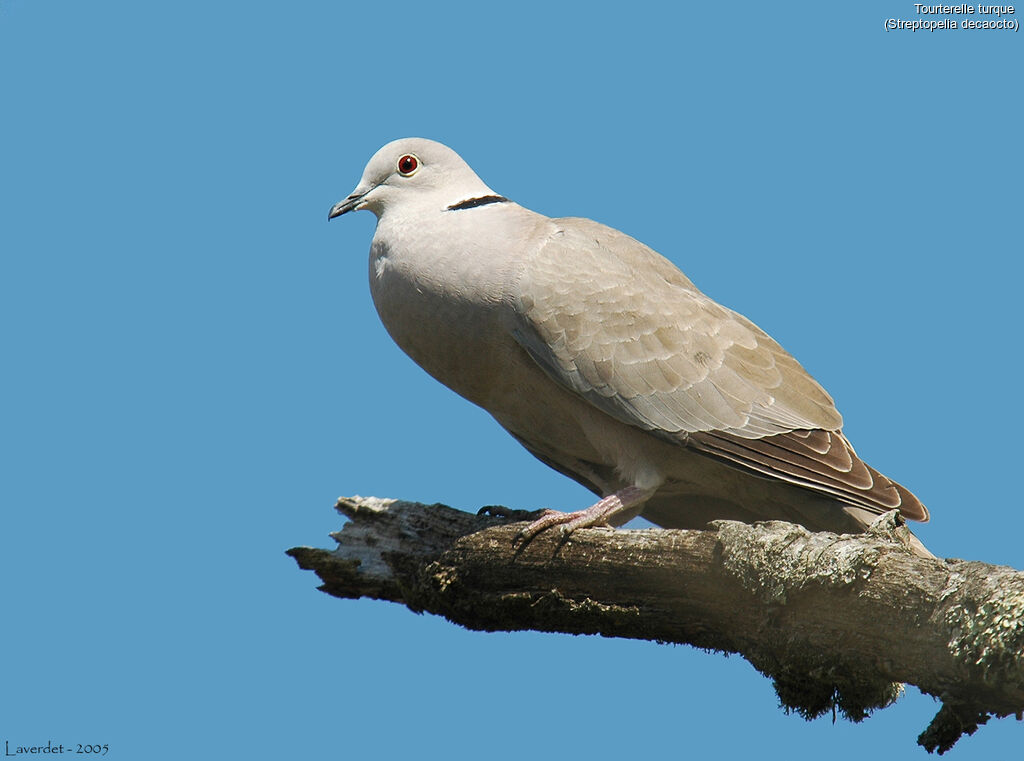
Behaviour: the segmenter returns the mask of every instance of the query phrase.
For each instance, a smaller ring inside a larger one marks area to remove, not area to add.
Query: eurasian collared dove
[[[638,514],[666,528],[700,528],[715,519],[793,521],[813,530],[860,532],[880,513],[896,508],[908,519],[928,521],[928,511],[914,495],[861,461],[841,431],[843,421],[828,393],[779,345],[751,321],[707,298],[673,263],[624,233],[584,218],[547,218],[494,193],[452,149],[431,140],[409,138],[388,143],[371,158],[355,191],[331,209],[328,218],[367,208],[379,219],[370,250],[370,290],[381,320],[396,343],[433,377],[487,411],[534,456],[602,497],[588,509],[570,513],[549,511],[524,531],[524,539],[557,524],[565,531],[592,525],[620,525]]]

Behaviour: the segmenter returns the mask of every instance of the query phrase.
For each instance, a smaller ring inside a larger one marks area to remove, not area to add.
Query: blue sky
[[[791,759],[925,756],[913,743],[939,706],[912,687],[899,704],[857,726],[783,715],[768,683],[740,658],[639,642],[533,633],[480,634],[387,603],[330,599],[283,552],[295,544],[329,546],[341,493],[402,497],[474,510],[481,505],[584,507],[591,495],[532,459],[485,414],[428,378],[389,341],[368,298],[366,257],[374,223],[368,212],[327,223],[326,210],[354,187],[371,153],[395,137],[424,135],[453,146],[494,190],[544,214],[588,216],[635,235],[673,260],[709,295],[752,318],[788,348],[834,395],[860,455],[919,494],[934,516],[918,533],[935,553],[1024,567],[1018,459],[1022,37],[1008,31],[884,32],[886,17],[915,18],[913,3],[554,4],[258,2],[168,3],[0,0],[0,314],[4,323],[2,529],[0,742],[108,743],[111,758],[541,758],[567,752],[588,758],[774,755]],[[1009,759],[1020,751],[1024,728],[1011,719],[961,741],[948,758]]]

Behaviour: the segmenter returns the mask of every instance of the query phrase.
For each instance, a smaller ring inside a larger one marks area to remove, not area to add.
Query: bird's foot
[[[644,502],[652,495],[654,490],[631,486],[605,497],[593,505],[583,510],[568,513],[551,510],[543,511],[542,515],[517,533],[515,543],[524,546],[541,532],[555,526],[561,526],[560,532],[561,540],[565,541],[574,530],[588,527],[618,525],[633,516],[622,517],[622,513],[629,513]]]
[[[514,509],[503,506],[495,505],[481,507],[476,514],[479,516],[487,516],[510,519],[518,521],[529,520],[534,520],[549,513],[553,513],[558,512],[547,509],[530,510],[520,509]]]

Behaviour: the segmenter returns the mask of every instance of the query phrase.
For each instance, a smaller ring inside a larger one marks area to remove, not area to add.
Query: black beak
[[[328,220],[332,219],[355,209],[365,194],[354,194],[349,196],[344,200],[332,206],[329,212]]]

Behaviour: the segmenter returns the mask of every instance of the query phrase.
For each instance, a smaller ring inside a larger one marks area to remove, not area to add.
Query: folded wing
[[[830,396],[789,354],[752,322],[703,295],[671,262],[627,235],[586,219],[556,219],[544,245],[528,257],[516,288],[514,337],[551,378],[577,393],[613,418],[760,476],[780,479],[830,495],[841,502],[879,512],[899,507],[907,518],[927,520],[927,511],[914,496],[861,461],[840,431],[843,422]]]

